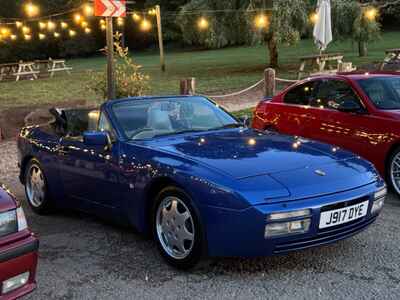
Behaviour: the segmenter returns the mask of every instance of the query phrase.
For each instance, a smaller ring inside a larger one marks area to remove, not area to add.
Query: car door
[[[94,208],[105,211],[108,209],[116,209],[120,206],[119,199],[119,153],[118,144],[112,143],[108,147],[98,146],[86,146],[83,140],[83,132],[87,129],[106,130],[109,132],[111,139],[115,139],[115,134],[105,114],[101,112],[100,117],[98,111],[90,111],[88,117],[88,126],[83,126],[79,133],[79,136],[67,136],[62,138],[59,153],[60,172],[62,181],[66,192],[73,203],[72,205],[77,206],[83,210],[91,210]],[[89,126],[99,120],[97,125],[93,126]]]
[[[367,109],[357,92],[352,87],[346,80],[336,79],[327,79],[319,82],[316,88],[315,98],[310,101],[310,113],[313,117],[310,123],[310,127],[307,135],[311,138],[344,148],[356,153],[367,159],[372,160],[373,156],[371,149],[378,144],[379,137],[382,133],[380,129],[379,119],[368,113]],[[348,112],[340,111],[339,107],[344,100],[357,102],[362,109],[357,112]]]
[[[311,119],[312,117],[309,112],[309,103],[313,96],[315,87],[315,81],[308,81],[292,88],[282,96],[281,102],[276,103],[272,103],[267,107],[266,117],[270,122],[272,124],[276,124],[277,130],[282,133],[299,136],[306,136],[308,127],[310,126]]]

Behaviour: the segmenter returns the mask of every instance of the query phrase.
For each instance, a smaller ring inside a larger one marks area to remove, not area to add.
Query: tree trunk
[[[368,54],[367,42],[363,41],[359,41],[359,57],[366,57]]]
[[[269,59],[270,61],[269,66],[273,68],[278,68],[278,49],[276,40],[274,35],[273,32],[266,35],[266,37],[265,41],[266,41],[269,51]]]

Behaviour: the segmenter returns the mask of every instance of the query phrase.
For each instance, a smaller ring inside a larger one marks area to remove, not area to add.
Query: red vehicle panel
[[[38,254],[39,241],[26,226],[26,221],[22,209],[14,199],[15,198],[0,185],[0,299],[9,300],[16,299],[33,291],[36,286],[35,280]]]
[[[313,77],[291,86],[270,100],[261,101],[254,112],[253,127],[263,130],[269,129],[283,133],[317,140],[347,149],[371,161],[396,192],[400,195],[400,73],[376,73],[352,74],[343,74]]]

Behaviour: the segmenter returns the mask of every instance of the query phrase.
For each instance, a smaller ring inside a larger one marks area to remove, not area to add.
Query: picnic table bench
[[[5,64],[0,64],[0,81],[4,80],[5,78],[9,78],[12,74],[16,73],[18,69],[18,63],[9,63]]]
[[[386,56],[383,62],[380,67],[380,70],[383,70],[385,66],[385,65],[389,64],[400,63],[400,48],[396,48],[394,49],[387,49],[385,52]]]
[[[21,62],[19,63],[18,64],[18,68],[17,72],[13,73],[12,75],[16,77],[16,81],[19,81],[20,77],[23,76],[29,76],[33,80],[38,78],[39,71],[35,71],[34,68],[35,63],[33,62]]]
[[[321,54],[309,55],[300,57],[300,63],[301,61],[300,67],[298,73],[298,79],[300,80],[303,73],[308,73],[309,75],[313,75],[331,73],[335,73],[339,71],[351,71],[355,70],[350,63],[343,63],[344,56],[339,53],[325,53]],[[305,71],[307,64],[312,68],[316,66],[316,71],[310,72]],[[346,66],[345,70],[341,70],[342,66]],[[325,68],[328,67],[328,70]]]

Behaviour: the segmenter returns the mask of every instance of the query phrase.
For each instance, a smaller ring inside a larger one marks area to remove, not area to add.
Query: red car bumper
[[[39,241],[29,232],[22,232],[19,233],[11,239],[9,238],[4,242],[0,239],[0,299],[7,300],[16,299],[33,291],[36,287],[36,283],[35,279],[38,256]],[[26,273],[29,272],[29,276],[27,282],[8,293],[2,294],[4,282],[16,276]]]

